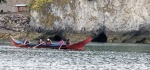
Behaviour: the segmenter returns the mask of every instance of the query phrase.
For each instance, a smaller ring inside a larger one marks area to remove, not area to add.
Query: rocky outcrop
[[[48,10],[46,15],[39,14],[34,12],[31,12],[31,13],[35,20],[36,18],[35,25],[36,25],[40,27],[48,28],[50,27],[55,30],[61,29],[62,30],[67,31],[63,33],[72,33],[72,32],[88,34],[89,35],[93,35],[100,38],[100,39],[96,41],[100,41],[101,39],[101,32],[106,37],[104,41],[111,42],[130,42],[137,43],[135,42],[142,43],[150,43],[150,36],[149,38],[150,30],[150,1],[148,0],[68,0],[70,1],[62,4],[61,4],[53,2],[45,9]],[[40,23],[41,18],[48,17],[49,17],[47,14],[51,15],[50,18],[55,18],[53,19],[52,20],[52,24],[47,27],[43,24],[48,24],[44,22]]]
[[[30,24],[31,28],[35,29],[36,32],[44,34],[43,35],[43,36],[48,35],[52,33],[57,33],[55,34],[60,35],[64,38],[73,37],[72,35],[80,35],[77,37],[81,38],[80,37],[82,33],[82,37],[91,35],[96,38],[95,40],[99,42],[122,42],[143,43],[150,43],[150,35],[149,37],[150,31],[150,1],[148,0],[54,0],[53,2],[49,4],[44,8],[42,8],[44,12],[42,13],[38,12],[34,10],[31,11],[31,15],[30,20],[31,18]],[[9,30],[9,28],[13,28],[10,30],[18,32],[22,32],[27,29],[26,28],[26,24],[28,27],[28,23],[23,22],[24,20],[20,18],[19,20],[23,21],[22,22],[16,21],[18,22],[11,21],[13,20],[5,21],[7,20],[2,20],[3,24],[1,24],[3,30],[4,29]],[[5,19],[13,19],[10,17],[5,17]],[[11,25],[8,25],[8,23],[11,24]],[[14,26],[10,26],[12,25],[16,25]],[[46,33],[41,33],[43,32],[45,32]],[[16,16],[11,16],[14,17]],[[106,38],[101,38],[104,37]],[[78,39],[78,38],[74,38],[77,39]]]
[[[30,17],[29,15],[21,14],[16,14],[12,13],[14,14],[0,14],[0,32],[2,33],[6,31],[7,29],[7,32],[12,32],[10,31],[15,32],[25,32],[25,30],[29,27]]]
[[[1,38],[4,39],[2,38],[6,39],[10,36],[9,35],[13,34],[17,33],[15,34],[20,33],[26,33],[30,31],[30,26],[29,21],[30,23],[30,18],[29,13],[10,13],[8,14],[0,14],[0,32],[1,36],[0,34],[0,40]]]

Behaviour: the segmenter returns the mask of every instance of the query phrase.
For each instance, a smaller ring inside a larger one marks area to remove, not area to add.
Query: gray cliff
[[[74,31],[78,33],[78,32],[91,34],[92,35],[99,36],[97,40],[99,39],[100,40],[102,35],[102,37],[107,37],[104,39],[108,39],[104,41],[113,42],[134,42],[145,43],[149,43],[150,37],[149,39],[149,35],[150,15],[150,7],[149,9],[150,4],[150,0],[70,0],[70,2],[62,6],[56,4],[52,4],[47,7],[49,13],[56,17],[54,21],[53,19],[53,23],[50,27],[57,30],[58,29],[60,28],[69,32],[70,31]],[[35,25],[39,26],[40,22],[38,20],[41,18],[43,18],[43,15],[38,15],[38,13],[34,11],[30,12],[36,21]],[[41,25],[40,25],[40,26],[44,27]],[[102,33],[103,35],[100,34]]]
[[[85,35],[86,36],[92,35],[95,39],[95,40],[99,42],[102,40],[104,40],[101,42],[123,42],[142,43],[150,43],[150,35],[149,37],[150,31],[150,0],[66,0],[70,2],[68,2],[61,4],[54,2],[48,5],[44,10],[45,10],[45,14],[40,14],[38,11],[32,10],[30,14],[31,14],[30,21],[30,26],[36,28],[34,29],[39,29],[39,28],[43,30],[43,29],[47,31],[61,32],[61,35],[63,35],[63,37],[67,38],[68,34],[67,36],[66,33],[69,34],[80,33]],[[37,30],[37,31],[41,32],[38,30]]]

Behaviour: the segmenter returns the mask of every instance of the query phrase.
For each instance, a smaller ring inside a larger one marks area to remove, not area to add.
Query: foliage
[[[55,0],[55,4],[57,4],[57,5],[62,7],[70,2],[70,0]]]
[[[32,5],[30,1],[27,6],[29,13],[31,11]]]
[[[42,7],[43,9],[46,5],[47,4],[51,3],[53,0],[33,0],[31,4],[32,4],[32,9],[39,11],[42,11]]]
[[[47,26],[51,26],[52,25],[54,20],[60,20],[60,17],[52,15],[53,14],[48,13],[46,17],[43,17],[38,20],[42,23],[45,23],[46,28]]]
[[[41,13],[41,18],[39,20],[40,22],[45,24],[45,26],[51,26],[53,23],[53,21],[58,20],[60,20],[60,17],[56,16],[55,17],[52,13],[51,15],[50,9],[51,11],[51,5],[49,4],[53,4],[52,3],[56,5],[56,6],[60,6],[61,8],[65,8],[63,7],[71,1],[69,0],[32,0],[30,3],[32,4],[29,4],[29,9],[36,10],[40,15]]]
[[[0,3],[6,3],[6,0],[0,0]]]
[[[45,26],[50,26],[52,24],[53,18],[54,17],[49,11],[48,13],[49,7],[48,9],[49,4],[50,4],[54,1],[52,0],[33,0],[31,3],[31,9],[36,10],[38,13],[44,15],[40,17],[42,18],[39,19],[40,22],[45,24]]]

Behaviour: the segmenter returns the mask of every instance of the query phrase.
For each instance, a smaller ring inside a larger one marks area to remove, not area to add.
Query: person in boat
[[[44,42],[41,38],[38,43],[39,44],[43,44]]]
[[[51,45],[52,43],[52,41],[48,38],[46,42],[46,45]]]
[[[59,42],[59,50],[61,48],[64,42],[62,38]]]
[[[62,38],[59,42],[59,45],[63,45],[64,41]]]
[[[36,48],[40,45],[44,44],[44,41],[41,39],[39,39],[38,44],[35,46],[31,48]]]
[[[70,45],[71,44],[70,39],[67,39],[66,41],[66,45]]]
[[[26,38],[23,43],[26,44],[30,44],[31,43],[28,38]]]

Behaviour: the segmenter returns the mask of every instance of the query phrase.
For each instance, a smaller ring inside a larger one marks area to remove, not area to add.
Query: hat
[[[50,41],[50,39],[47,39],[47,41]]]

